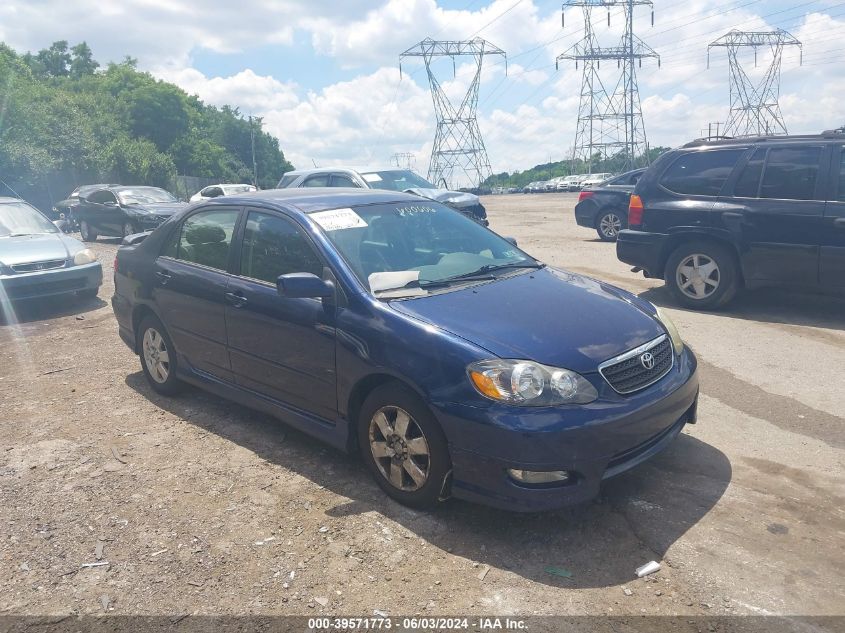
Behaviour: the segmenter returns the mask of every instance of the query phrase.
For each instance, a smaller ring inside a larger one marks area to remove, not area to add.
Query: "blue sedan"
[[[15,302],[48,297],[57,298],[70,296],[95,297],[102,282],[102,269],[93,251],[77,240],[64,234],[45,216],[24,201],[14,198],[0,197],[0,314],[11,313]]]
[[[144,239],[137,235],[117,251],[113,305],[122,339],[137,355],[153,390],[172,395],[187,382],[267,413],[342,450],[358,450],[381,488],[394,499],[413,507],[430,507],[449,495],[507,509],[527,511],[551,509],[588,500],[597,494],[603,480],[632,468],[665,448],[695,416],[698,391],[696,360],[665,313],[630,293],[592,279],[546,266],[508,241],[441,203],[397,192],[335,189],[269,191],[211,200],[178,213]]]

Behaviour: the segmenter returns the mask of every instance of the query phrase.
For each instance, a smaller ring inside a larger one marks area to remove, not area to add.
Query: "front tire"
[[[177,362],[175,349],[169,336],[162,323],[156,318],[152,316],[146,316],[141,322],[138,333],[138,346],[143,371],[151,387],[157,392],[164,395],[174,395],[180,391],[183,385],[176,377]]]
[[[665,283],[676,300],[686,307],[698,310],[716,309],[725,305],[735,296],[739,284],[738,269],[735,256],[725,247],[715,242],[703,241],[691,241],[679,246],[668,258],[664,275]]]
[[[387,495],[404,505],[420,509],[427,509],[436,506],[447,485],[451,467],[448,445],[442,430],[427,406],[415,392],[398,382],[390,382],[372,391],[362,405],[358,422],[358,437],[361,454],[377,483]]]
[[[614,210],[600,212],[596,222],[596,228],[598,236],[602,241],[613,242],[617,240],[619,232],[625,227],[625,222],[623,216]]]
[[[80,233],[83,241],[88,242],[92,242],[96,241],[98,236],[96,232],[92,228],[86,220],[82,220],[80,223]]]

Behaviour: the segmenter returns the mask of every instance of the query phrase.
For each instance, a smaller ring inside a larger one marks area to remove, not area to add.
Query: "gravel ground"
[[[429,515],[409,510],[385,498],[356,458],[340,454],[272,419],[194,389],[173,400],[156,395],[147,387],[137,359],[120,340],[109,304],[115,240],[96,243],[106,278],[98,300],[21,309],[19,322],[0,326],[0,614],[374,614],[611,614],[616,615],[845,614],[843,485],[845,329],[845,299],[768,291],[749,293],[721,313],[693,313],[676,308],[657,282],[632,274],[615,258],[614,247],[573,223],[574,194],[496,196],[486,199],[493,228],[548,263],[607,280],[667,307],[700,359],[702,390],[698,421],[658,458],[607,484],[596,502],[565,511],[535,515],[510,514],[453,500]],[[659,573],[637,580],[633,569],[651,560],[662,562]],[[571,577],[549,574],[549,567],[567,570]]]

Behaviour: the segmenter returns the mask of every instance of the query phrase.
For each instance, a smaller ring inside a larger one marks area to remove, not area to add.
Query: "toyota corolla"
[[[450,495],[503,508],[530,511],[555,508],[593,498],[604,480],[628,470],[664,449],[696,415],[698,388],[695,358],[666,314],[645,300],[602,282],[545,265],[495,233],[441,203],[397,192],[318,189],[288,189],[214,199],[175,215],[147,237],[135,236],[117,252],[113,304],[122,338],[135,353],[153,390],[172,395],[186,382],[272,415],[338,448],[359,451],[380,487],[392,498],[415,507],[429,507]]]

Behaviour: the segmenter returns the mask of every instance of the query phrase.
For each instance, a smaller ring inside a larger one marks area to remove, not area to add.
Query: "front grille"
[[[628,394],[653,384],[669,372],[673,365],[674,357],[671,341],[665,334],[656,339],[601,364],[598,370],[614,390],[621,394]],[[643,356],[650,353],[653,365],[648,367],[648,358]]]
[[[53,260],[27,263],[12,265],[11,267],[14,272],[19,273],[32,272],[56,269],[64,267],[66,262],[65,258],[64,259]]]

